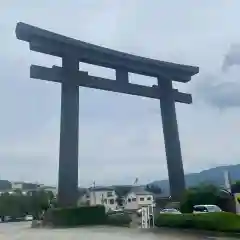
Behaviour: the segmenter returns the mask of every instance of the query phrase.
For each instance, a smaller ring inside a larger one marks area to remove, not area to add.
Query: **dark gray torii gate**
[[[29,42],[30,50],[63,58],[62,59],[62,67],[53,66],[52,68],[48,68],[34,65],[30,66],[30,77],[45,80],[61,83],[61,115],[60,138],[59,163],[58,200],[61,206],[68,206],[76,204],[78,193],[78,146],[79,102],[79,86],[104,90],[152,98],[161,100],[160,103],[166,154],[171,195],[173,200],[179,200],[185,188],[184,172],[183,168],[179,136],[176,117],[175,102],[185,103],[189,104],[193,102],[190,94],[182,93],[172,87],[172,81],[176,81],[184,83],[190,81],[192,76],[198,73],[199,69],[195,67],[171,63],[141,57],[109,49],[73,39],[50,32],[24,23],[18,23],[16,29],[16,35],[19,40]],[[88,75],[87,72],[79,71],[79,62],[83,62],[114,69],[116,70],[116,81],[112,80]],[[128,73],[130,72],[158,78],[158,85],[150,87],[129,83]]]

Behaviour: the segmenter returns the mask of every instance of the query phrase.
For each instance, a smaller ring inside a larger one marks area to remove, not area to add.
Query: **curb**
[[[240,233],[225,232],[209,231],[194,229],[188,229],[176,228],[160,227],[156,227],[148,230],[154,233],[160,232],[161,230],[174,231],[176,232],[179,231],[191,234],[204,235],[219,237],[229,237],[240,238]]]

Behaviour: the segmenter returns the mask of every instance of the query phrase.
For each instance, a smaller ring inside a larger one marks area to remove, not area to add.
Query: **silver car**
[[[181,214],[181,212],[176,209],[172,208],[168,208],[170,209],[162,209],[160,212],[160,214]]]
[[[195,214],[202,213],[217,212],[222,212],[222,210],[216,205],[195,205],[193,208],[193,213]]]

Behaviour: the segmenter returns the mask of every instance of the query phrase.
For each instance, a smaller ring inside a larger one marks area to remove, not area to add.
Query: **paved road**
[[[131,240],[135,239],[140,240],[188,240],[199,240],[210,239],[206,237],[185,235],[177,233],[168,233],[164,232],[156,234],[143,231],[137,229],[121,228],[112,228],[96,227],[68,229],[30,229],[30,223],[23,222],[21,223],[0,223],[0,239],[3,240],[52,240],[101,240]],[[220,240],[226,239],[230,239],[228,238],[223,238]],[[212,239],[216,238],[211,238]]]

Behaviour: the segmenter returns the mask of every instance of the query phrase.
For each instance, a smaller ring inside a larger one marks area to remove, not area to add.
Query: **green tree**
[[[10,216],[13,218],[18,218],[24,216],[27,206],[25,202],[25,196],[20,192],[15,192],[11,194],[7,193],[5,193],[0,196],[0,215],[3,216]]]
[[[193,211],[193,207],[194,205],[203,204],[217,204],[219,196],[219,188],[213,185],[202,184],[198,186],[193,188],[189,188],[185,193],[182,200],[180,205],[181,211],[185,213],[189,213]]]
[[[115,189],[116,195],[117,193],[117,197],[116,201],[119,206],[122,206],[124,202],[124,197],[128,194],[132,187],[130,186],[116,186]]]
[[[158,194],[162,193],[162,190],[159,186],[151,184],[147,184],[149,185],[146,185],[146,191],[148,191],[154,194]]]
[[[47,210],[48,206],[49,207],[51,199],[50,198],[49,193],[42,190],[38,190],[40,191],[35,191],[31,192],[30,196],[29,197],[29,211],[33,216],[35,218],[39,218],[42,212],[42,211]]]
[[[17,190],[12,193],[5,193],[1,195],[0,196],[0,215],[1,217],[5,216],[9,216],[13,218],[18,218],[23,217],[28,214],[32,214],[35,218],[39,218],[39,217],[43,210],[45,210],[49,207],[50,203],[53,199],[54,195],[50,192],[46,192],[42,190],[29,192],[27,194],[23,194],[21,191]]]
[[[231,189],[233,193],[240,193],[240,180],[237,181],[231,185]]]

